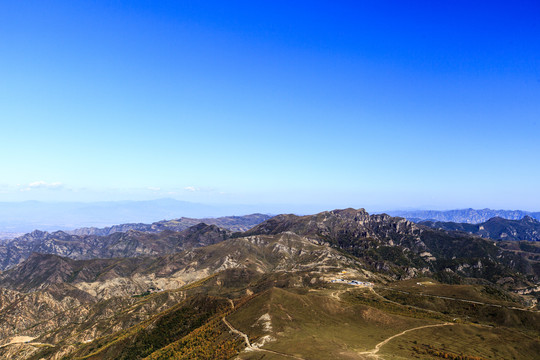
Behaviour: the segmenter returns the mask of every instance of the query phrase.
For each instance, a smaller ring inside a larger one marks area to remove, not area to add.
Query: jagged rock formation
[[[249,230],[246,234],[274,234],[289,230],[300,235],[315,237],[349,253],[363,260],[372,270],[385,272],[403,278],[424,274],[436,274],[447,281],[458,281],[459,277],[489,278],[491,282],[510,276],[514,271],[531,276],[533,280],[539,275],[530,262],[516,254],[505,251],[489,241],[461,233],[454,233],[430,229],[413,223],[405,219],[386,215],[370,215],[363,209],[346,209],[326,212],[308,216],[279,215]]]

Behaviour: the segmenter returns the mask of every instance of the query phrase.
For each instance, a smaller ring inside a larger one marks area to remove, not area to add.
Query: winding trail
[[[330,294],[330,298],[331,297],[340,301],[341,301],[341,299],[340,295],[349,290],[338,290],[333,292]]]
[[[253,350],[257,349],[253,347],[250,342],[248,336],[244,333],[236,329],[227,321],[225,317],[223,317],[222,320],[225,324],[230,330],[232,332],[244,338],[244,340],[246,344],[247,349],[252,350]]]
[[[429,309],[418,307],[413,305],[403,304],[396,302],[385,297],[376,292],[374,288],[369,288],[371,292],[384,301],[400,306],[404,307],[413,308],[422,311],[429,312],[435,314],[439,314],[441,313],[430,309]]]
[[[230,331],[242,337],[243,337],[244,341],[246,344],[246,351],[258,351],[270,353],[299,360],[307,360],[305,359],[297,356],[279,352],[271,350],[264,349],[252,346],[247,335],[244,333],[236,329],[227,321],[225,317],[223,317],[222,320],[227,327],[228,327]]]
[[[402,332],[392,336],[377,344],[374,349],[367,351],[358,353],[361,355],[366,355],[369,357],[381,358],[377,353],[379,352],[380,348],[386,344],[390,341],[395,338],[403,335],[409,332],[421,329],[433,327],[451,326],[456,325],[453,323],[442,323],[444,324],[440,324],[426,325],[406,330]]]

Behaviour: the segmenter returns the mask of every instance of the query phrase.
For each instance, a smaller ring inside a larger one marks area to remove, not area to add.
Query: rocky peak
[[[535,219],[528,215],[527,215],[522,218],[521,222],[528,223],[539,223],[539,221]]]
[[[329,213],[338,217],[346,219],[350,219],[356,221],[365,221],[365,219],[369,218],[369,214],[367,212],[364,208],[356,209],[352,208],[349,208],[345,209],[338,209],[330,211]]]
[[[344,236],[350,238],[375,238],[381,240],[390,237],[394,239],[400,236],[417,236],[420,232],[420,228],[413,223],[402,218],[394,218],[386,214],[374,215],[370,215],[363,209],[350,209],[334,210],[306,216],[284,215],[279,215],[260,224],[246,233],[251,234],[277,234],[283,232],[290,231],[302,235],[319,236],[325,238],[343,238]]]

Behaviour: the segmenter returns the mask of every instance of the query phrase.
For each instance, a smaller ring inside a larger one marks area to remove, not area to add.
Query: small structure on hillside
[[[356,280],[352,280],[337,278],[339,279],[334,279],[330,281],[333,283],[342,283],[344,284],[356,286],[371,287],[373,286],[373,283],[364,281]]]

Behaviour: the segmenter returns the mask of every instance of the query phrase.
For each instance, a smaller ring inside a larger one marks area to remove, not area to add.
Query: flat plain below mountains
[[[92,233],[33,233],[2,246],[2,271],[0,275],[0,358],[5,359],[422,359],[536,359],[540,351],[539,275],[538,242],[496,241],[460,231],[433,228],[386,215],[370,215],[362,209],[343,209],[306,216],[284,215],[263,219],[241,231],[225,229],[215,224],[198,223],[183,229],[128,229],[124,232]]]

